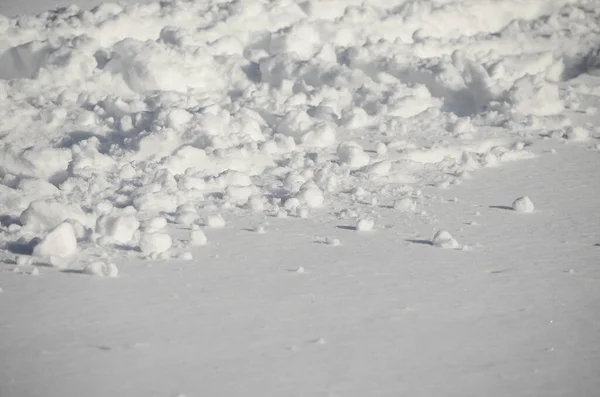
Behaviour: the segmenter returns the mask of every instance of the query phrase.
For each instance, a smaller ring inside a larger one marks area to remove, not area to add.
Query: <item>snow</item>
[[[534,211],[535,207],[533,203],[529,197],[527,196],[523,196],[518,198],[513,202],[512,207],[515,211],[525,213],[530,213]]]
[[[97,396],[140,395],[347,395],[592,395],[598,387],[598,324],[590,320],[598,310],[598,156],[600,144],[599,8],[594,0],[366,0],[178,0],[111,3],[7,0],[0,8],[0,75],[0,311],[0,395]]]
[[[118,269],[115,264],[111,263],[106,263],[101,261],[97,261],[89,264],[85,266],[82,272],[89,275],[112,277],[113,278],[118,276]]]
[[[77,252],[77,240],[74,228],[69,222],[63,222],[57,226],[46,235],[42,239],[33,249],[33,256],[48,257],[52,256],[65,257],[71,256]]]
[[[195,228],[190,231],[190,238],[189,238],[191,246],[201,246],[206,245],[208,240],[207,239],[206,235],[203,230],[199,228]]]
[[[442,230],[437,231],[431,241],[431,244],[436,247],[442,248],[446,248],[455,249],[460,248],[460,245],[456,239],[454,239],[452,235],[446,230],[440,229]]]
[[[166,233],[154,232],[156,233],[144,233],[140,239],[139,247],[141,252],[146,255],[155,254],[159,254],[163,253],[167,251],[171,248],[172,244],[172,239],[170,235]]]

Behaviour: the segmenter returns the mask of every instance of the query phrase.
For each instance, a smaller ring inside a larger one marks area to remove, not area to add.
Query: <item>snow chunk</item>
[[[208,241],[206,236],[203,230],[202,231],[199,227],[190,231],[190,236],[189,241],[192,246],[202,246],[206,245]]]
[[[510,102],[517,113],[528,115],[531,114],[538,116],[545,116],[559,113],[565,108],[560,97],[558,85],[544,81],[540,76],[534,76],[528,75],[518,79],[509,91],[508,96]]]
[[[589,135],[589,131],[585,128],[580,126],[576,127],[569,126],[566,129],[564,136],[567,140],[574,141],[584,141],[588,139],[590,134]]]
[[[33,256],[46,257],[52,256],[63,257],[67,257],[77,252],[77,241],[75,231],[72,225],[67,222],[63,222],[55,228],[49,233],[33,248]]]
[[[30,205],[24,210],[20,216],[20,222],[23,226],[27,226],[35,230],[48,230],[53,228],[68,219],[73,219],[78,221],[84,225],[88,225],[88,218],[78,205],[74,204],[64,204],[51,200],[38,200],[30,203]]]
[[[368,165],[370,161],[370,158],[368,154],[364,152],[363,148],[356,142],[351,141],[349,142],[345,142],[339,145],[336,152],[339,159],[342,164],[345,164],[354,169],[362,168]]]
[[[523,196],[518,198],[513,202],[512,207],[515,211],[525,213],[529,213],[533,212],[535,208],[533,203],[528,196]]]
[[[406,212],[414,212],[416,209],[416,203],[413,199],[409,198],[403,198],[394,202],[394,209]]]
[[[206,226],[213,228],[224,228],[226,224],[226,222],[222,216],[221,214],[213,214],[215,215],[211,215],[206,218]]]
[[[371,231],[374,227],[375,224],[373,219],[367,218],[362,218],[357,221],[356,227],[356,231],[363,232],[367,231]]]
[[[105,236],[109,236],[114,240],[122,243],[126,243],[132,240],[136,231],[137,231],[140,225],[139,221],[133,215],[117,216],[111,216],[105,215],[98,218],[96,225],[96,233]]]
[[[106,263],[101,261],[98,261],[87,264],[81,273],[85,274],[104,277],[104,276],[113,278],[118,276],[119,271],[116,265],[112,263]]]
[[[305,204],[310,208],[316,208],[322,206],[324,201],[324,195],[321,189],[311,182],[307,182],[302,186],[300,190],[295,196],[298,201]]]
[[[165,252],[171,248],[172,244],[172,239],[169,234],[156,232],[158,233],[147,233],[143,234],[140,240],[140,249],[142,253],[148,255],[154,253],[159,254]]]
[[[448,231],[442,229],[437,232],[434,236],[431,242],[432,245],[441,248],[447,248],[456,249],[460,248],[460,244],[453,237]]]
[[[145,232],[149,233],[153,233],[163,228],[167,225],[167,220],[163,217],[158,216],[160,217],[155,217],[148,220],[144,222],[144,226],[143,227]]]

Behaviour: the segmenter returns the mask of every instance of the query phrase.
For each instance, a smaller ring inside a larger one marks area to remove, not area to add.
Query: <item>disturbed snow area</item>
[[[563,80],[594,69],[598,62],[598,8],[590,1],[536,1],[392,2],[294,1],[182,1],[127,5],[103,4],[88,12],[74,6],[31,16],[1,19],[0,70],[1,132],[0,148],[2,236],[8,254],[33,254],[35,263],[77,269],[98,255],[167,258],[187,255],[188,238],[169,235],[174,228],[191,230],[192,226],[222,227],[251,212],[259,217],[335,217],[356,219],[359,228],[369,224],[360,217],[376,218],[378,206],[392,206],[401,199],[422,200],[421,188],[430,185],[445,187],[455,184],[478,168],[533,156],[527,148],[541,133],[583,141],[595,131],[585,126],[572,127],[563,110],[579,106],[573,86],[560,84]],[[35,249],[37,243],[54,237],[77,242],[50,249]]]
[[[593,0],[336,1],[246,0],[178,1],[103,5],[88,10],[72,6],[35,15],[0,16],[0,289],[0,340],[0,395],[170,396],[176,393],[226,395],[472,395],[593,395],[600,359],[597,321],[592,318],[598,306],[598,217],[597,213],[600,85],[600,9]],[[15,310],[14,302],[27,302],[26,310]]]

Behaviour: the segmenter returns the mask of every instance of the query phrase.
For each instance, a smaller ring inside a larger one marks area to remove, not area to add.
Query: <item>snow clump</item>
[[[171,248],[173,242],[171,236],[166,233],[155,232],[157,233],[147,233],[143,234],[141,238],[139,243],[140,251],[144,254],[149,255],[154,253],[159,254],[163,253],[167,251]]]
[[[195,225],[194,225],[193,229],[190,232],[189,243],[193,246],[202,246],[206,245],[208,241],[206,235],[202,229],[201,230],[199,226]]]
[[[118,267],[114,264],[101,261],[95,261],[85,266],[81,273],[91,275],[98,276],[109,277],[113,278],[118,276],[119,272]]]
[[[54,256],[59,257],[67,257],[77,253],[77,240],[74,228],[70,222],[63,222],[47,234],[33,249],[33,256],[48,257]]]
[[[452,235],[446,230],[441,229],[437,232],[432,239],[431,244],[436,247],[443,248],[456,249],[460,248],[460,245],[456,239],[454,239]]]
[[[513,202],[512,207],[515,211],[525,213],[530,213],[534,211],[535,207],[533,203],[529,197],[527,196],[523,196],[518,198]]]
[[[375,223],[373,219],[369,218],[360,218],[357,222],[355,227],[356,231],[363,232],[369,231],[373,230]]]
[[[136,217],[132,215],[116,216],[105,215],[98,218],[96,225],[96,233],[101,235],[110,237],[115,241],[122,243],[126,243],[132,240],[140,225],[140,224]]]

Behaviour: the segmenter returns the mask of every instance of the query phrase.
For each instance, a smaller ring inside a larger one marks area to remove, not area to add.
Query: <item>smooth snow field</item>
[[[600,5],[596,0],[178,0],[110,3],[9,0],[0,3],[0,207],[0,397],[376,397],[383,396],[464,397],[597,397],[600,387]]]

